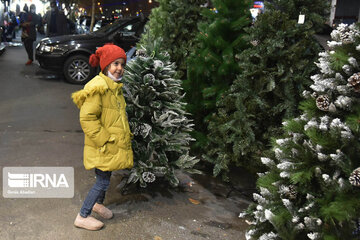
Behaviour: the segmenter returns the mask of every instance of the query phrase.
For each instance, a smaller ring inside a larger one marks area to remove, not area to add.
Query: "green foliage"
[[[180,79],[176,78],[176,71],[175,64],[170,61],[170,57],[168,53],[161,50],[161,41],[148,38],[145,45],[138,49],[138,56],[132,61],[127,64],[125,74],[123,80],[125,87],[124,95],[127,103],[127,110],[129,122],[131,129],[134,134],[133,144],[134,156],[134,165],[129,176],[128,183],[134,183],[139,182],[141,187],[146,187],[148,183],[160,178],[164,178],[173,186],[177,186],[179,182],[175,174],[175,169],[182,169],[187,170],[192,173],[200,173],[192,167],[198,162],[197,158],[189,156],[189,143],[193,140],[189,134],[192,130],[192,124],[188,114],[185,110],[186,103],[183,100],[183,93]]]
[[[227,91],[222,94],[223,98],[217,98],[217,112],[210,121],[208,138],[210,143],[207,147],[206,158],[217,167],[220,162],[243,166],[252,172],[259,171],[260,157],[269,147],[271,138],[282,133],[281,127],[282,119],[294,117],[298,112],[298,104],[302,99],[301,94],[310,84],[310,76],[315,73],[316,69],[315,63],[320,47],[313,37],[314,31],[324,20],[323,15],[325,3],[321,1],[282,1],[274,1],[274,5],[284,11],[277,10],[271,5],[265,13],[260,15],[252,27],[246,29],[247,34],[245,40],[253,46],[238,53],[236,57],[239,70],[235,80]],[[308,14],[305,23],[301,25],[297,24],[299,10]],[[220,170],[226,175],[229,168],[225,166]]]
[[[359,119],[360,113],[360,106],[354,106],[354,113],[347,116],[346,120],[347,126],[348,124],[352,131],[359,133],[360,131],[360,117]]]
[[[276,9],[281,11],[287,13],[290,19],[298,19],[299,14],[305,14],[305,22],[309,19],[313,27],[316,32],[322,29],[324,22],[324,16],[328,15],[330,11],[330,7],[328,2],[324,1],[315,0],[272,0],[270,4],[266,4],[266,8],[270,10],[272,9]]]
[[[354,169],[360,166],[360,141],[359,123],[360,115],[360,96],[357,90],[357,85],[350,84],[352,77],[360,73],[360,48],[354,48],[360,45],[360,29],[353,27],[340,26],[337,30],[339,37],[333,39],[336,43],[332,51],[319,54],[319,66],[320,73],[312,76],[313,82],[310,87],[312,93],[308,91],[303,95],[308,99],[301,103],[302,115],[285,122],[283,127],[284,133],[281,138],[273,139],[273,149],[267,153],[267,158],[260,158],[266,167],[265,173],[261,173],[257,183],[260,192],[254,194],[254,198],[257,203],[249,207],[247,211],[250,220],[253,224],[247,234],[249,239],[253,240],[258,239],[317,239],[338,240],[359,239],[359,227],[358,223],[360,207],[359,199],[360,195],[359,186],[350,180],[354,173]],[[316,104],[318,96],[328,96],[328,108]],[[337,63],[333,64],[335,58],[340,59]]]
[[[310,183],[311,178],[312,180],[314,170],[312,169],[304,169],[302,170],[297,172],[292,175],[290,181],[294,184],[303,184],[304,186],[304,181],[306,184]]]
[[[250,5],[250,1],[246,0],[240,0],[236,1],[230,0],[213,0],[212,5],[217,9],[217,13],[208,9],[203,9],[202,14],[207,20],[199,24],[199,33],[197,36],[198,46],[188,59],[188,70],[187,79],[183,82],[183,86],[186,92],[187,109],[193,116],[195,123],[195,131],[192,135],[198,140],[194,147],[203,149],[207,139],[207,126],[212,115],[216,110],[216,101],[223,97],[223,93],[229,88],[239,70],[239,68],[236,62],[235,56],[248,46],[244,39],[244,32],[243,28],[249,25],[250,21],[250,14],[249,9]]]
[[[268,174],[261,177],[257,180],[257,187],[260,188],[264,188],[268,189],[271,193],[271,194],[276,195],[277,193],[277,188],[273,183],[278,181],[279,179],[279,172],[272,172]]]
[[[294,120],[295,119],[291,119],[287,121],[286,122],[286,123],[283,127],[285,131],[288,131],[302,133],[304,130],[303,131],[304,121],[299,121],[298,119]]]
[[[280,236],[284,239],[288,239],[290,240],[294,239],[294,232],[288,231],[287,231],[289,223],[291,220],[291,214],[289,214],[289,211],[284,207],[282,206],[276,209],[275,209],[274,213],[275,215],[272,221],[276,229],[279,229],[279,233],[280,231],[282,235]]]
[[[331,60],[330,59],[331,67],[331,68],[338,72],[341,72],[342,70],[342,66],[346,64],[348,59],[348,52],[346,51],[347,50],[342,48],[340,49],[330,56]]]
[[[325,235],[324,238],[324,240],[337,240],[337,238],[333,236]]]
[[[336,221],[340,222],[352,220],[352,216],[356,216],[357,214],[356,210],[360,208],[360,204],[359,201],[353,201],[353,199],[350,195],[350,197],[346,194],[344,195],[336,196],[335,199],[331,199],[331,201],[328,201],[320,200],[319,203],[323,207],[321,207],[320,211],[323,217],[326,221],[331,221],[335,222]]]
[[[179,76],[182,79],[186,77],[186,59],[196,46],[196,41],[195,37],[198,32],[197,24],[203,21],[203,17],[200,15],[201,7],[199,7],[207,1],[205,0],[157,0],[159,4],[159,7],[152,9],[149,19],[150,19],[146,27],[148,32],[153,39],[159,38],[163,38],[161,49],[169,53],[171,57],[171,61],[175,62],[178,70]],[[140,42],[140,46],[146,43],[146,37],[143,37]]]

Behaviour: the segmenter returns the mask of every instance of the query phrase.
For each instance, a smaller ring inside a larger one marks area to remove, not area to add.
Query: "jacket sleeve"
[[[83,130],[86,135],[99,147],[101,147],[109,140],[110,136],[109,132],[101,125],[100,118],[102,109],[101,96],[98,94],[93,94],[95,95],[88,96],[85,100],[83,104],[80,109],[80,123]]]

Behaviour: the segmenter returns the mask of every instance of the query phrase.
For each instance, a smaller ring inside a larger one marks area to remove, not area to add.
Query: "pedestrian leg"
[[[33,43],[34,41],[32,39],[28,38],[27,37],[24,41],[25,50],[26,50],[28,57],[28,62],[27,60],[26,65],[30,65],[33,61]]]

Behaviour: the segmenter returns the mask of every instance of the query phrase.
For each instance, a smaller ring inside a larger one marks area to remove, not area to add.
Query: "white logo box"
[[[74,198],[74,167],[3,167],[3,197],[6,198]]]

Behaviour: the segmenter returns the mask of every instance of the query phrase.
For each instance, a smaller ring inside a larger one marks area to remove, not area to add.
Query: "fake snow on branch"
[[[270,240],[269,233],[276,234],[276,239],[354,239],[360,236],[359,214],[360,208],[358,201],[360,194],[358,187],[360,187],[360,163],[359,159],[360,151],[360,48],[360,32],[359,27],[355,25],[341,25],[332,34],[333,41],[329,43],[331,50],[320,54],[318,62],[319,73],[311,77],[313,83],[308,91],[303,92],[305,99],[300,106],[304,113],[299,117],[288,120],[283,123],[284,133],[280,138],[273,140],[273,150],[261,159],[262,163],[268,168],[260,177],[258,181],[259,193],[254,193],[252,198],[256,201],[241,217],[246,217],[251,224],[246,234],[247,239],[252,240],[264,238]]]
[[[127,110],[129,122],[131,129],[134,134],[133,144],[134,156],[134,166],[128,179],[128,183],[139,183],[143,187],[160,179],[165,179],[173,186],[177,186],[179,182],[175,174],[175,169],[182,169],[191,173],[199,173],[199,171],[192,168],[199,160],[194,157],[189,156],[189,146],[190,142],[195,140],[189,135],[194,126],[189,114],[185,110],[186,103],[183,101],[184,95],[181,85],[181,80],[176,77],[176,71],[175,64],[171,62],[169,53],[159,51],[161,42],[151,40],[149,44],[138,49],[136,58],[127,64],[125,74],[123,79],[125,87],[124,95],[127,103]]]

